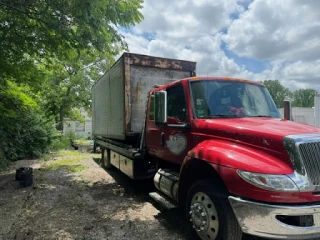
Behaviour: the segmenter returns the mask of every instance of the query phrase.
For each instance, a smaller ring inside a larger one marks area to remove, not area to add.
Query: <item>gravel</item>
[[[166,210],[149,199],[148,192],[154,189],[151,182],[135,182],[116,170],[104,170],[98,164],[100,155],[83,152],[77,156],[78,161],[69,161],[74,165],[86,167],[78,172],[71,172],[67,166],[62,166],[54,169],[45,167],[62,159],[73,158],[69,155],[65,156],[53,157],[47,162],[41,162],[37,160],[27,161],[18,161],[12,165],[10,171],[0,173],[0,240],[15,239],[19,240],[34,239],[55,239],[59,240],[76,239],[102,239],[119,240],[128,239],[139,240],[143,239],[162,240],[169,239],[184,240],[188,238],[183,215],[179,209]],[[23,189],[15,179],[15,169],[21,167],[34,167],[34,185]],[[245,236],[246,240],[257,239]]]

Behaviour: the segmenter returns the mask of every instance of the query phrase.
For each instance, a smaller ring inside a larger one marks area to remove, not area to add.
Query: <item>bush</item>
[[[5,159],[12,161],[16,160],[30,157],[31,158],[40,157],[44,153],[48,151],[50,145],[52,144],[54,132],[55,131],[53,122],[48,120],[43,116],[36,111],[30,111],[29,113],[24,113],[17,117],[13,117],[9,118],[3,117],[0,120],[0,148]]]
[[[70,139],[68,137],[64,136],[60,136],[59,138],[54,139],[54,140],[51,146],[50,145],[50,150],[55,151],[61,150],[65,150],[69,148],[70,146]]]

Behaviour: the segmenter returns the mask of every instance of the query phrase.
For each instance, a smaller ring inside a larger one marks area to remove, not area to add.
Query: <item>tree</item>
[[[142,16],[138,10],[141,8],[142,0],[83,0],[79,1],[69,0],[0,0],[0,53],[1,57],[0,62],[0,78],[12,77],[17,81],[37,84],[43,80],[41,76],[34,77],[39,73],[38,64],[49,58],[55,58],[61,60],[68,59],[70,50],[78,52],[87,50],[87,55],[93,55],[95,51],[107,53],[111,56],[118,55],[119,51],[126,48],[126,44],[123,38],[118,32],[116,27],[120,26],[128,28],[141,20]]]
[[[74,112],[74,108],[89,107],[90,104],[91,88],[94,83],[99,77],[114,61],[114,59],[110,57],[108,53],[96,52],[94,54],[89,55],[84,51],[76,53],[70,50],[68,60],[60,61],[54,59],[50,60],[50,64],[45,67],[46,77],[39,86],[38,90],[40,94],[42,103],[45,107],[47,116],[54,116],[56,121],[58,130],[63,130],[63,120],[66,116],[71,118],[75,116]]]
[[[28,156],[29,157],[37,157],[41,154],[46,151],[52,140],[54,127],[53,122],[45,118],[38,105],[31,97],[27,95],[29,88],[26,86],[22,87],[11,81],[5,81],[3,85],[0,85],[0,112],[1,110],[0,119],[0,169],[6,165],[7,160],[14,160]]]
[[[14,159],[22,152],[21,156],[36,156],[50,144],[51,134],[51,117],[55,118],[61,129],[63,116],[76,115],[71,111],[75,107],[86,106],[90,104],[90,90],[94,80],[114,61],[114,57],[121,51],[127,48],[124,38],[117,30],[119,26],[127,28],[141,21],[143,17],[139,11],[141,9],[143,0],[22,0],[0,0],[0,109],[2,113],[0,117],[0,164],[1,167],[1,158]],[[39,147],[33,149],[34,145]]]
[[[278,108],[282,108],[284,105],[283,103],[286,98],[291,98],[292,96],[292,94],[290,90],[282,85],[279,80],[266,80],[262,82],[265,85],[269,92],[275,103]]]
[[[314,100],[316,92],[314,89],[302,89],[294,91],[293,95],[294,99],[293,104],[294,107],[306,107],[310,108],[314,107]]]

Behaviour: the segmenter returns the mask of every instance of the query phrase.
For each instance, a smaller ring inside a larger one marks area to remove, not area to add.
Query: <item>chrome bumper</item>
[[[320,205],[296,206],[275,205],[271,205],[248,201],[233,197],[229,197],[229,201],[232,207],[236,217],[243,232],[253,235],[262,237],[282,239],[305,239],[320,238]],[[303,227],[290,225],[279,221],[276,217],[277,215],[288,216],[296,216],[309,215],[313,216],[314,225],[309,227]]]

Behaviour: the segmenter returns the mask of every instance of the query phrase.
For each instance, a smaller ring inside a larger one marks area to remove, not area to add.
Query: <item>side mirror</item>
[[[167,92],[165,91],[158,91],[156,92],[155,93],[155,123],[166,123],[167,121]]]

